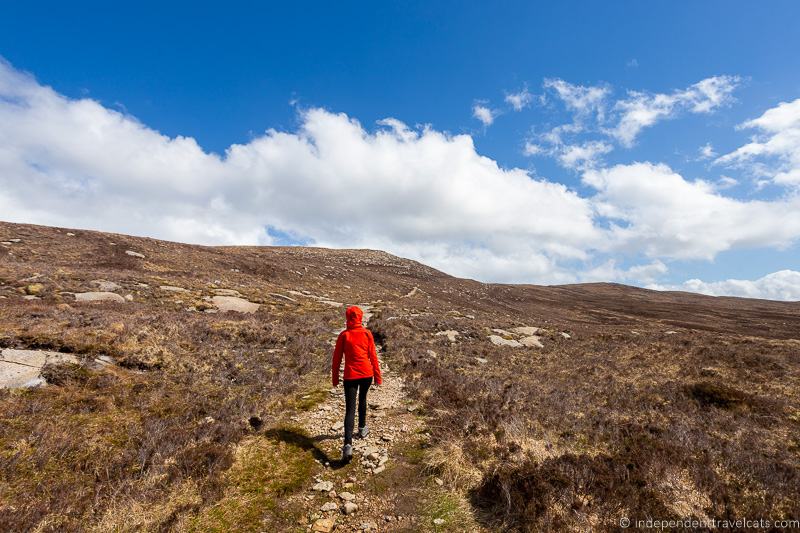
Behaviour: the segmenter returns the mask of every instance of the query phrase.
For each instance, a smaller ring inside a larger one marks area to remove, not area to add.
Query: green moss
[[[189,530],[206,532],[241,531],[263,531],[267,525],[284,528],[293,524],[300,510],[279,502],[284,498],[302,489],[311,477],[315,462],[309,452],[295,445],[283,442],[277,442],[261,437],[256,437],[241,444],[237,450],[234,464],[224,476],[224,497],[204,510],[190,522]]]
[[[328,393],[328,389],[320,385],[309,392],[303,392],[303,394],[291,401],[291,405],[298,410],[306,411],[310,410],[326,400]]]
[[[463,505],[459,496],[449,492],[442,491],[431,494],[423,507],[422,522],[423,527],[431,531],[445,531],[468,530],[467,524],[475,522],[472,517]],[[444,523],[437,525],[433,523],[437,519],[443,519]]]

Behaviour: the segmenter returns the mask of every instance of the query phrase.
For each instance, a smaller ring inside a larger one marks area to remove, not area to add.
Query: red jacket
[[[344,376],[345,380],[373,377],[376,385],[382,385],[382,379],[374,341],[371,332],[362,325],[363,311],[355,305],[347,309],[346,314],[347,328],[339,334],[333,354],[331,371],[332,375],[332,382],[334,387],[338,385],[341,360],[343,355],[345,360]]]

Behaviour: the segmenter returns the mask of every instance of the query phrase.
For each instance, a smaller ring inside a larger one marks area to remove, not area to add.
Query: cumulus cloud
[[[794,187],[800,187],[800,98],[791,102],[782,102],[777,106],[768,110],[758,118],[746,122],[739,127],[757,130],[758,134],[755,139],[732,152],[718,158],[715,163],[741,166],[752,164],[751,169],[755,174],[768,176],[774,183]]]
[[[190,137],[169,137],[120,112],[89,99],[69,99],[0,62],[0,218],[11,221],[104,230],[202,244],[273,244],[286,237],[322,246],[376,248],[424,262],[453,274],[489,281],[567,283],[607,275],[606,279],[654,282],[667,271],[661,259],[711,257],[720,250],[749,246],[786,246],[800,236],[800,207],[796,196],[770,202],[744,202],[722,196],[710,183],[689,181],[662,166],[647,163],[586,171],[583,182],[597,191],[590,197],[517,168],[507,169],[477,152],[470,135],[452,135],[429,128],[412,128],[391,117],[368,129],[347,115],[316,108],[299,110],[299,125],[295,131],[268,130],[247,143],[233,145],[220,154],[208,153]],[[621,270],[608,257],[639,257],[639,248],[647,251],[649,263]],[[576,152],[567,163],[585,165],[591,158]]]
[[[132,118],[87,99],[70,100],[5,65],[0,70],[0,209],[4,220],[101,229],[198,243],[271,244],[268,226],[323,246],[377,247],[427,262],[450,272],[487,279],[567,281],[569,274],[559,266],[562,260],[583,260],[601,231],[594,225],[591,203],[560,184],[533,178],[521,169],[502,169],[496,162],[477,153],[470,135],[450,135],[428,128],[417,131],[394,119],[382,121],[377,131],[369,131],[352,118],[318,108],[301,111],[299,130],[292,133],[270,130],[246,144],[233,145],[221,156],[206,152],[190,137],[166,137]]]
[[[707,282],[697,279],[692,279],[678,285],[661,285],[655,284],[648,286],[652,289],[694,292],[715,296],[727,296],[792,301],[800,301],[800,272],[791,270],[781,270],[755,280],[730,279],[716,282]]]
[[[616,102],[614,108],[620,119],[614,128],[609,129],[609,133],[625,146],[632,146],[636,138],[642,130],[653,125],[659,121],[670,118],[684,110],[693,113],[709,113],[722,106],[731,103],[733,99],[732,94],[741,81],[738,76],[716,76],[702,80],[683,90],[675,91],[669,94],[661,93],[652,94],[638,91],[629,91],[627,98]]]
[[[741,200],[721,195],[713,184],[701,180],[689,181],[663,164],[636,163],[587,171],[583,176],[583,182],[597,190],[597,194],[593,199],[597,212],[611,221],[608,237],[610,249],[639,250],[651,257],[675,259],[713,259],[718,253],[735,248],[756,248],[765,246],[784,249],[796,242],[800,236],[800,196],[792,196],[775,201]]]
[[[490,108],[484,105],[477,103],[472,108],[473,117],[477,119],[485,126],[490,126],[494,121],[497,115],[497,111]]]
[[[505,97],[505,102],[511,106],[516,111],[520,111],[531,104],[533,96],[525,86],[523,89],[516,93],[508,93]]]

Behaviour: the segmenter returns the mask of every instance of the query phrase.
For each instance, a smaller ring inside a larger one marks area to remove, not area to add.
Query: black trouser
[[[344,426],[345,432],[344,444],[352,444],[352,439],[354,424],[356,401],[356,396],[358,396],[359,429],[366,425],[367,398],[367,393],[371,385],[373,377],[348,380],[343,381],[344,385],[346,410]]]

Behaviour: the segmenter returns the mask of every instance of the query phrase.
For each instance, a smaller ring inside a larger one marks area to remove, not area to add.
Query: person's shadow
[[[317,442],[339,438],[339,435],[321,435],[314,437],[310,437],[303,433],[287,428],[273,428],[265,431],[264,434],[267,438],[296,446],[306,451],[310,451],[315,459],[319,461],[323,464],[328,463],[331,469],[336,470],[340,469],[347,465],[350,461],[339,458],[335,459],[328,456],[317,444]]]

